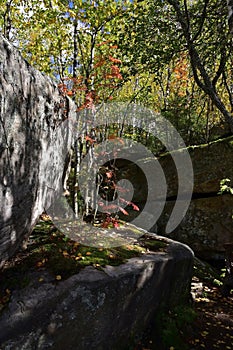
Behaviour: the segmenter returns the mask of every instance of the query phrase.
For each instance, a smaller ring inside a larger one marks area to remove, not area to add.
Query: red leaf
[[[125,193],[125,192],[129,192],[129,189],[127,189],[117,185],[115,185],[114,188],[120,192]],[[127,201],[122,198],[118,198],[123,202],[129,204],[131,203]]]
[[[113,174],[113,172],[112,171],[108,171],[107,173],[106,171],[106,175],[108,179],[112,178]]]
[[[139,207],[133,203],[125,200],[124,198],[119,198],[121,202],[128,204],[126,205],[131,205],[133,208],[133,210],[138,211],[140,211]],[[116,188],[119,190],[120,192],[120,188]],[[125,191],[127,191],[126,189]]]
[[[109,224],[109,223],[110,222],[106,221],[102,223],[101,227],[104,228],[108,228]]]
[[[139,207],[133,203],[131,201],[131,205],[133,208],[133,210],[138,211],[140,211]]]
[[[115,228],[119,227],[119,223],[115,220],[114,219],[113,225]]]
[[[97,62],[94,66],[94,68],[102,67],[105,63],[105,61],[106,60],[102,59],[101,60]]]
[[[117,137],[117,136],[113,134],[109,134],[108,139],[111,140],[118,138]]]
[[[129,214],[128,213],[124,208],[120,207],[119,206],[119,210],[125,215],[128,216]]]
[[[118,209],[117,205],[113,204],[108,205],[104,205],[100,204],[101,205],[103,210],[106,211],[110,209],[110,210],[113,209],[115,210]]]

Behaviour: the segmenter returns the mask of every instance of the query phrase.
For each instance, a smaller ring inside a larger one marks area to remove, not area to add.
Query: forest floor
[[[233,289],[229,297],[223,297],[221,293],[222,272],[195,258],[194,265],[194,272],[192,280],[192,300],[189,305],[180,306],[158,317],[155,324],[146,331],[143,338],[134,348],[130,347],[128,350],[213,350],[233,350]],[[116,249],[96,249],[83,246],[68,239],[53,227],[49,221],[43,220],[36,226],[25,250],[18,253],[7,263],[0,276],[0,312],[6,307],[10,300],[13,289],[23,288],[28,285],[27,271],[31,268],[41,269],[46,268],[54,275],[54,279],[58,281],[66,278],[76,273],[82,268],[89,265],[99,268],[108,264],[113,265],[119,265],[131,257],[143,254],[149,249],[157,251],[166,251],[166,244],[159,240],[144,239],[139,246],[129,246]]]
[[[221,285],[220,276],[218,277],[218,271],[210,267],[206,269],[206,263],[205,265],[199,260],[195,258],[194,274],[192,281],[192,301],[189,307],[179,308],[168,313],[161,321],[161,325],[155,324],[160,331],[160,335],[155,333],[152,326],[145,334],[144,338],[134,350],[213,350],[233,350],[233,289],[228,297],[223,297],[221,290]]]

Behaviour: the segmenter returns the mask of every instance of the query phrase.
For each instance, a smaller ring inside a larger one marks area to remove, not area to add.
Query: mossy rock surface
[[[188,299],[192,273],[193,253],[188,247],[168,239],[152,234],[144,233],[135,244],[119,248],[107,249],[84,247],[60,234],[52,225],[45,234],[40,232],[44,222],[41,226],[37,227],[30,239],[27,249],[6,265],[1,275],[8,274],[8,280],[12,278],[12,270],[20,278],[20,272],[16,272],[15,268],[20,268],[28,279],[20,287],[5,285],[3,298],[5,303],[0,316],[0,341],[4,348],[17,350],[28,349],[77,349],[81,350],[88,349],[110,350],[129,349],[133,340],[142,335],[162,305],[170,309]],[[59,256],[62,263],[57,262]]]
[[[28,240],[26,249],[23,249],[16,254],[5,264],[1,274],[0,301],[0,309],[4,308],[10,300],[10,293],[14,290],[26,287],[30,282],[30,276],[33,271],[41,272],[46,270],[52,275],[55,281],[64,280],[75,274],[79,273],[81,269],[90,266],[100,270],[107,265],[112,266],[117,266],[123,264],[129,259],[141,256],[149,252],[165,252],[168,245],[162,238],[157,238],[150,234],[146,234],[139,238],[134,244],[113,248],[97,248],[84,246],[62,234],[49,220],[40,220],[34,229]]]

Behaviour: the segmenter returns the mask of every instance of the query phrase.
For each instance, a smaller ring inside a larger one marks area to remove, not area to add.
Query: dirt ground
[[[174,345],[170,339],[170,345],[165,345],[163,341],[153,332],[153,329],[149,330],[142,342],[139,343],[135,350],[204,350],[202,349],[213,350],[217,349],[222,350],[233,350],[233,292],[227,297],[223,297],[221,291],[221,286],[217,286],[211,279],[202,278],[194,275],[192,281],[192,300],[191,307],[195,314],[194,319],[190,323],[188,322],[179,329],[179,335],[181,340],[177,346],[176,332],[174,332]],[[175,316],[179,319],[179,314]],[[172,336],[172,331],[170,337]]]

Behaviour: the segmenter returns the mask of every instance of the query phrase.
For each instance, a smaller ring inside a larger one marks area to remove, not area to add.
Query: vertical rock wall
[[[12,255],[30,232],[38,217],[50,203],[53,192],[61,183],[64,166],[64,159],[71,144],[72,134],[69,124],[64,122],[71,114],[74,118],[76,109],[72,101],[60,95],[55,85],[50,79],[31,67],[22,57],[19,52],[0,36],[0,266]]]

